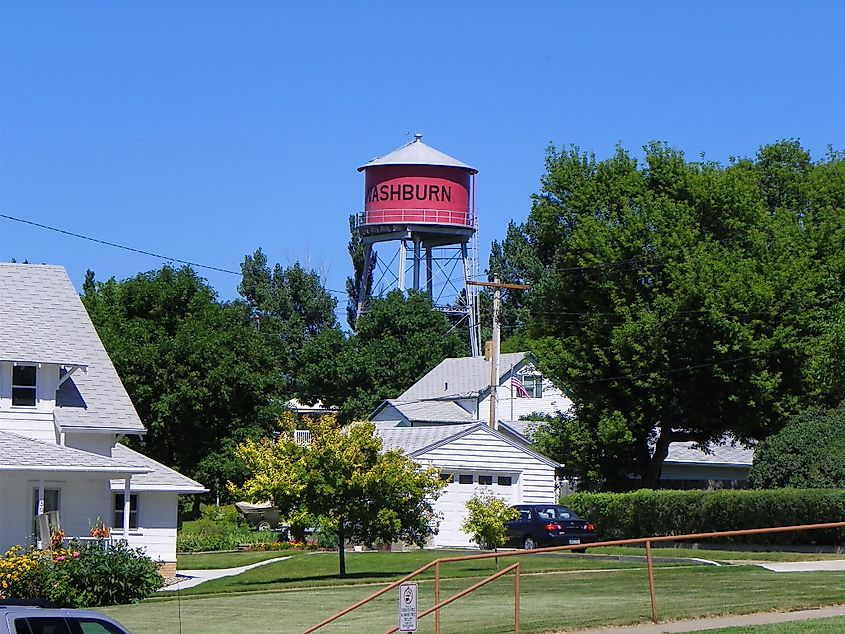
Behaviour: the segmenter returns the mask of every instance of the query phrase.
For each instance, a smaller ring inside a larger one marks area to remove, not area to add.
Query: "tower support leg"
[[[398,265],[398,289],[404,293],[406,284],[405,280],[407,253],[406,245],[404,239],[400,239],[399,242]]]
[[[419,238],[415,237],[414,240],[413,267],[413,286],[414,290],[420,290],[420,279],[421,257],[421,244]]]
[[[433,292],[433,247],[429,245],[426,248],[426,286],[427,292],[433,301],[434,297]]]
[[[471,280],[470,264],[468,258],[468,247],[467,243],[461,243],[461,253],[465,280],[466,305],[468,329],[470,341],[471,356],[481,356],[481,335],[478,300],[476,287],[468,284],[466,282]]]

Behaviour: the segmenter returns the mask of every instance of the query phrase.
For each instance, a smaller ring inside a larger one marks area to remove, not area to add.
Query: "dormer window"
[[[12,367],[12,406],[29,407],[36,407],[36,392],[37,370],[35,366],[25,365],[17,365]]]
[[[543,394],[543,376],[534,374],[536,375],[527,375],[523,377],[523,383],[526,390],[529,394],[531,398],[542,398]]]

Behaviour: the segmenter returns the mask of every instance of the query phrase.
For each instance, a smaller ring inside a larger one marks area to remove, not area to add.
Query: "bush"
[[[235,521],[219,521],[212,519],[204,518],[189,523],[185,523],[177,535],[177,551],[182,552],[197,552],[227,550],[232,550],[243,544],[255,545],[260,544],[271,544],[279,541],[279,535],[272,532],[254,531],[245,526],[238,526]]]
[[[158,564],[137,549],[131,549],[122,542],[116,542],[106,550],[101,542],[82,544],[73,542],[66,548],[39,551],[32,549],[26,550],[16,547],[7,552],[0,561],[0,587],[3,597],[27,599],[36,598],[48,600],[66,607],[92,607],[135,602],[152,594],[163,585],[164,581],[158,571]]]
[[[506,539],[505,522],[518,518],[520,513],[515,509],[510,508],[504,500],[494,495],[489,490],[485,489],[475,494],[466,504],[468,514],[462,525],[462,529],[471,536],[481,549],[495,549],[505,543]]]
[[[699,491],[646,490],[629,493],[577,493],[566,497],[563,502],[577,513],[595,524],[598,537],[601,541],[652,536],[675,535],[833,522],[841,521],[845,515],[845,491],[837,489],[783,489],[756,491],[742,490]],[[844,530],[813,530],[730,538],[725,540],[740,543],[777,544],[840,545],[845,537]]]

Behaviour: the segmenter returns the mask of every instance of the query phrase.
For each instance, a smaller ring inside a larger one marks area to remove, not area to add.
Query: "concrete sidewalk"
[[[583,630],[562,630],[554,633],[559,634],[655,634],[693,632],[731,627],[742,627],[817,619],[841,616],[845,616],[845,606],[834,607],[788,612],[773,612],[705,618],[656,624],[649,623],[634,626],[614,627],[606,627]]]
[[[262,561],[252,564],[233,568],[177,571],[177,582],[164,587],[158,591],[162,592],[175,591],[193,587],[210,580],[237,575],[251,569],[272,563],[286,560],[291,558],[291,556],[283,556]]]

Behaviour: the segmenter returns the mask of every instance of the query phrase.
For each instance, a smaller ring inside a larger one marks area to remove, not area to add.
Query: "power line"
[[[81,234],[44,224],[0,213],[0,218],[22,223],[77,238],[104,245],[152,257],[165,261],[176,262],[194,267],[206,269],[240,276],[241,272],[214,266],[202,264],[186,260],[171,257],[156,253],[104,240]]]
[[[202,264],[187,260],[167,256],[153,252],[124,245],[117,243],[104,240],[52,226],[0,213],[0,218],[25,224],[96,243],[152,257],[169,262],[175,262],[198,268],[206,269],[234,275],[241,276],[242,272],[215,266]],[[346,295],[347,291],[342,291],[326,288],[324,288],[327,292],[339,295]]]

